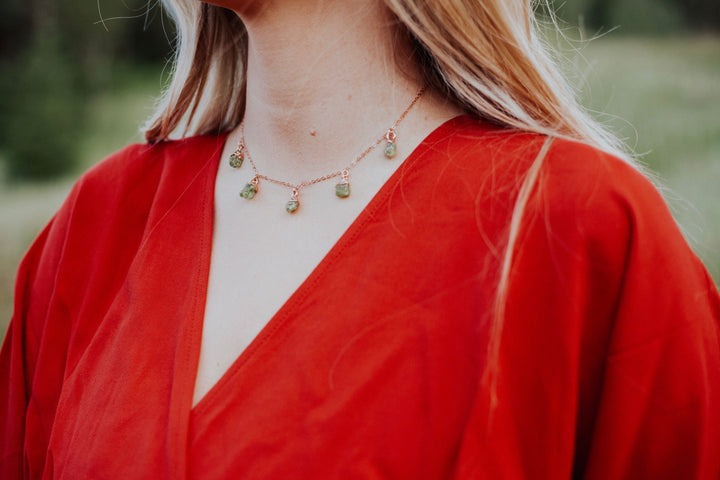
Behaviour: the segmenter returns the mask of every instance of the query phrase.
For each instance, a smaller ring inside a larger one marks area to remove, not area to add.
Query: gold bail
[[[388,158],[392,158],[396,155],[397,151],[396,143],[397,135],[393,127],[392,127],[387,130],[385,137],[386,141],[387,139],[387,143],[384,149],[384,155]]]
[[[347,198],[350,194],[349,173],[349,169],[346,169],[341,172],[341,181],[335,185],[335,193],[337,197],[342,198]]]

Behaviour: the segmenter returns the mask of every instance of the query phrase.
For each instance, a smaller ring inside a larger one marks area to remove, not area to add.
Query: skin
[[[217,0],[217,4],[236,11],[247,27],[250,41],[248,64],[245,140],[250,153],[262,174],[296,183],[342,169],[385,132],[403,111],[424,84],[414,63],[397,61],[411,57],[409,44],[398,40],[391,15],[378,0],[285,0],[254,2],[238,0]],[[289,189],[262,181],[258,195],[250,201],[239,198],[237,193],[253,174],[248,161],[239,172],[229,167],[226,160],[240,140],[239,128],[230,134],[217,175],[212,254],[199,367],[193,403],[197,404],[319,263],[400,164],[433,129],[462,111],[431,90],[426,93],[398,128],[398,155],[390,161],[384,157],[380,146],[351,170],[352,196],[341,200],[333,196],[337,178],[302,189],[299,210],[290,216],[283,208],[289,197]]]

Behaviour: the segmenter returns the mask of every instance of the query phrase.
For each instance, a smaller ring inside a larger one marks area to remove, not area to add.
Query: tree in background
[[[684,30],[688,22],[689,14],[697,15],[697,12],[687,12],[682,1],[678,0],[574,0],[562,1],[556,0],[554,4],[559,16],[570,25],[577,25],[590,34],[601,33],[616,29],[621,34],[665,34]],[[711,4],[709,0],[693,0],[697,2]],[[720,29],[720,21],[714,26]]]
[[[25,55],[13,67],[15,74],[3,76],[0,86],[3,92],[0,101],[0,142],[8,176],[14,179],[37,179],[52,178],[67,172],[75,166],[78,137],[83,125],[85,97],[80,88],[77,74],[59,46],[57,36],[36,37]]]
[[[72,171],[76,167],[79,142],[90,96],[107,85],[116,73],[131,62],[161,62],[170,52],[168,37],[175,34],[165,31],[170,22],[162,21],[160,8],[150,9],[144,2],[133,8],[122,2],[100,0],[97,6],[84,0],[63,0],[61,4],[53,0],[4,0],[0,5],[0,89],[0,155],[9,180],[53,178]]]

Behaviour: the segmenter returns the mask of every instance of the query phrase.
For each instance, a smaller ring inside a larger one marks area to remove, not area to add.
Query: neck
[[[247,76],[247,102],[244,120],[247,145],[263,173],[296,180],[342,166],[337,163],[348,163],[394,123],[422,86],[422,81],[415,65],[410,60],[403,64],[397,59],[411,59],[411,46],[391,27],[392,17],[379,0],[349,1],[310,0],[299,2],[295,0],[287,1],[267,1],[258,11],[239,13],[249,32],[249,46]]]

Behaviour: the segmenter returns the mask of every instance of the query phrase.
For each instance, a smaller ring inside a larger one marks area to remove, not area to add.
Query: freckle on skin
[[[313,129],[310,133],[311,136],[315,137],[317,134],[318,133],[314,130]]]

